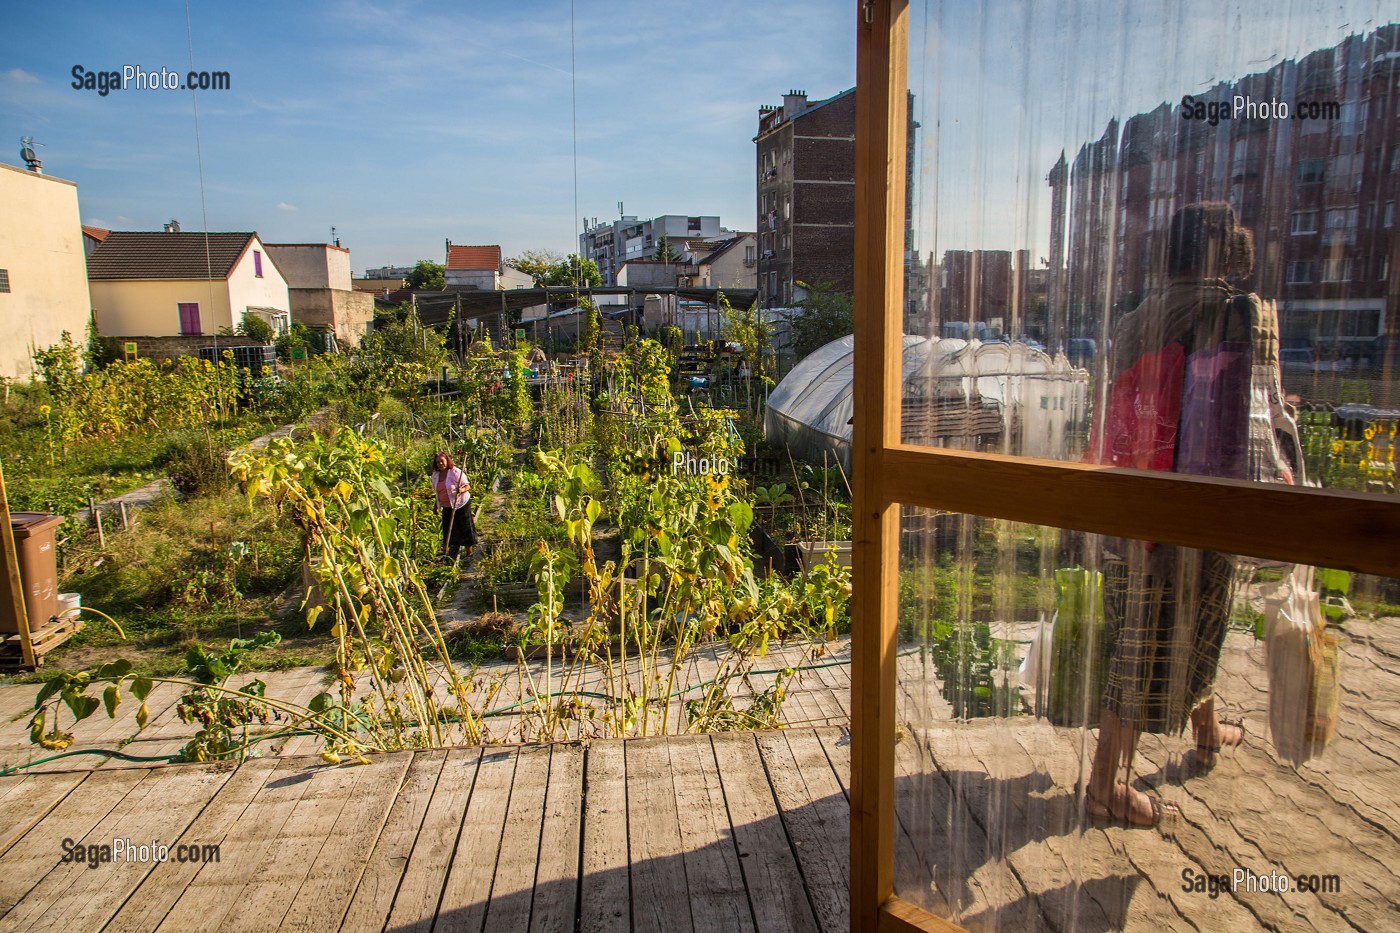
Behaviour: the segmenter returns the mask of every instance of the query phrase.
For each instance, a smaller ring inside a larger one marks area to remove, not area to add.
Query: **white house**
[[[76,184],[69,181],[0,164],[0,323],[0,377],[27,378],[34,374],[33,352],[59,342],[63,331],[68,331],[76,344],[82,344],[90,314],[88,284],[83,265],[83,241]]]
[[[88,276],[95,319],[103,335],[123,337],[193,337],[213,335],[222,327],[237,328],[246,315],[266,319],[278,334],[290,326],[290,302],[287,282],[255,232],[112,232],[88,255]]]

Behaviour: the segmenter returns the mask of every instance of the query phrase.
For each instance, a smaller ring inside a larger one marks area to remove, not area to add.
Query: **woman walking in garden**
[[[431,481],[441,513],[444,553],[450,559],[455,559],[461,547],[466,549],[466,558],[470,560],[477,538],[470,506],[470,484],[464,472],[457,467],[448,453],[440,452],[434,456]]]
[[[1095,431],[1099,462],[1126,467],[1292,484],[1298,460],[1296,425],[1281,398],[1277,317],[1273,304],[1236,286],[1252,272],[1253,252],[1249,233],[1227,203],[1198,203],[1181,208],[1171,220],[1165,258],[1168,283],[1122,319],[1114,332],[1107,409]],[[1190,723],[1197,766],[1213,767],[1222,748],[1240,745],[1245,737],[1243,720],[1219,717],[1212,695],[1234,594],[1235,566],[1230,555],[1141,541],[1106,539],[1103,575],[1104,613],[1114,639],[1099,723],[1100,733],[1086,795],[1089,813],[1132,825],[1155,826],[1176,809],[1132,787],[1131,767],[1140,734],[1181,734]]]

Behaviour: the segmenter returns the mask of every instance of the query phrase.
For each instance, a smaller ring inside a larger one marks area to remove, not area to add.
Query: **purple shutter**
[[[262,263],[262,259],[260,251],[254,250],[253,254],[255,273],[256,277],[263,277]]]
[[[201,329],[198,303],[178,303],[180,323],[180,331],[182,335],[201,335]]]

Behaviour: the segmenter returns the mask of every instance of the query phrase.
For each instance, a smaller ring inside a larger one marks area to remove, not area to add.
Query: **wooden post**
[[[902,353],[903,236],[905,217],[905,146],[907,131],[907,0],[866,0],[857,6],[857,47],[855,217],[855,312],[852,449],[854,484],[853,526],[851,820],[851,929],[873,933],[881,927],[882,907],[893,894],[895,701],[899,507],[885,496],[881,466],[884,449],[899,444]]]
[[[130,521],[126,504],[124,500],[119,500],[119,509],[122,526],[124,531],[130,531]]]
[[[90,513],[94,521],[98,536],[100,549],[105,550],[105,535],[100,512],[94,500],[90,498]]]
[[[20,636],[23,664],[33,669],[37,664],[28,623],[23,587],[18,560],[18,553],[11,524],[2,466],[0,466],[0,563],[4,563],[0,570],[0,613],[11,617]]]

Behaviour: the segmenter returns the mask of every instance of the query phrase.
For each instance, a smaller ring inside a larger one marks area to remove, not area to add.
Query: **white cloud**
[[[299,209],[295,206],[286,202],[279,202],[276,206],[276,210],[287,212],[295,212]]]
[[[16,67],[8,70],[0,74],[0,82],[15,85],[24,85],[41,84],[40,78],[35,75],[20,68]]]

